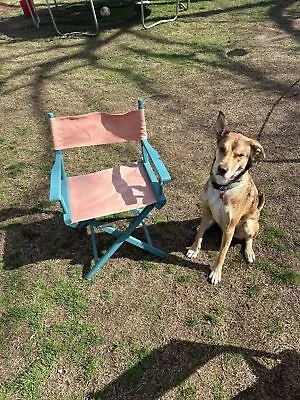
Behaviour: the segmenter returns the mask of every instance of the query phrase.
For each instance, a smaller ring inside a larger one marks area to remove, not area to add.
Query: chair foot
[[[93,267],[91,267],[89,271],[84,275],[84,279],[90,281],[101,268],[102,270],[102,268],[106,262],[106,261],[103,262],[102,260],[104,256],[99,259],[98,260]]]

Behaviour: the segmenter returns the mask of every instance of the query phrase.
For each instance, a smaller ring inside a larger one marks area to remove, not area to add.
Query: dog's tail
[[[265,195],[262,191],[258,190],[258,200],[259,198],[258,205],[258,209],[260,212],[263,208],[265,203]]]

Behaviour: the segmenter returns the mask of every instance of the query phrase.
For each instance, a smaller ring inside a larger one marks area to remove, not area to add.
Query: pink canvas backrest
[[[86,146],[119,143],[129,141],[139,141],[147,138],[144,113],[144,109],[139,109],[123,114],[109,114],[96,112],[77,116],[59,117],[50,118],[54,147],[55,150],[61,150],[71,148]]]

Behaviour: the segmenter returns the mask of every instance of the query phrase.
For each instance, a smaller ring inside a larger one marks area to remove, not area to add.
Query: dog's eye
[[[219,148],[219,150],[221,153],[225,153],[226,150],[225,147],[224,148],[223,146]]]
[[[245,156],[245,154],[242,153],[234,155],[239,158],[241,158]]]

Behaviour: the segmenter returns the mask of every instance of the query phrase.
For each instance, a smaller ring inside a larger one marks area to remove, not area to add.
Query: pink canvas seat
[[[106,216],[139,208],[143,208],[146,206],[157,202],[157,198],[142,163],[136,163],[129,166],[122,166],[80,176],[76,176],[68,178],[69,197],[72,223],[88,220],[94,218]]]

